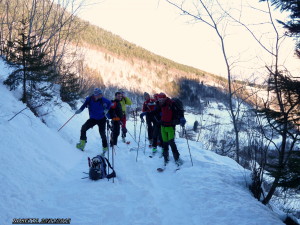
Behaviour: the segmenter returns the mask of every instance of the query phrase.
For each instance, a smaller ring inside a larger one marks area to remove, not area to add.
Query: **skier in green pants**
[[[173,155],[175,162],[177,165],[181,165],[182,161],[179,156],[180,156],[176,144],[174,140],[175,136],[175,126],[173,119],[173,114],[175,114],[175,111],[174,102],[163,93],[158,94],[158,99],[161,112],[161,131],[163,143],[163,152],[164,160],[165,164],[167,164],[169,160],[169,156],[168,145],[170,145]],[[186,122],[184,116],[183,112],[180,116],[180,126],[184,126]]]

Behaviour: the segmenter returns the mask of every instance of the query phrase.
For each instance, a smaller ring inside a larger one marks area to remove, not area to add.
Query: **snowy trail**
[[[203,151],[197,154],[194,160],[194,167],[190,166],[189,155],[182,152],[182,158],[186,161],[180,171],[174,172],[175,166],[172,158],[164,173],[157,173],[156,168],[161,165],[163,160],[157,156],[152,159],[148,157],[151,150],[147,149],[145,156],[141,147],[138,162],[136,162],[136,151],[129,151],[129,146],[119,142],[120,147],[116,148],[115,161],[115,168],[118,177],[113,181],[102,180],[96,182],[86,179],[82,180],[81,177],[86,176],[82,172],[87,170],[87,156],[91,157],[97,154],[95,145],[89,147],[86,152],[82,152],[82,159],[80,163],[66,174],[65,178],[51,187],[48,192],[43,192],[39,206],[35,205],[34,216],[72,218],[72,224],[144,224],[148,225],[187,224],[195,225],[200,224],[232,224],[243,224],[247,225],[261,224],[268,225],[280,224],[274,215],[274,221],[266,222],[264,217],[260,223],[256,208],[264,208],[250,196],[247,189],[241,190],[240,186],[244,185],[240,178],[244,173],[225,175],[231,170],[236,172],[236,170],[211,156],[212,153]],[[248,208],[244,207],[244,199],[248,199],[247,204],[253,207],[253,212]],[[184,145],[184,140],[179,140],[179,146]]]
[[[79,137],[80,127],[86,120],[88,116],[86,111],[75,117],[62,131],[57,132],[58,128],[75,113],[67,106],[61,107],[53,106],[53,112],[43,118],[47,125],[43,123],[28,110],[19,115],[13,121],[7,122],[14,114],[24,108],[23,104],[15,97],[0,83],[0,101],[4,104],[0,104],[0,145],[4,147],[0,155],[0,176],[1,180],[0,191],[0,224],[6,225],[11,224],[13,218],[71,218],[71,224],[82,225],[119,225],[217,225],[279,225],[283,224],[276,214],[253,198],[247,187],[249,180],[249,174],[238,166],[235,161],[203,149],[200,142],[189,142],[194,164],[192,168],[186,140],[181,138],[176,138],[177,145],[184,163],[181,170],[174,172],[175,167],[173,157],[163,173],[159,173],[155,170],[162,165],[163,159],[158,156],[149,159],[150,149],[144,154],[144,127],[142,131],[138,162],[136,162],[136,151],[128,151],[137,146],[133,139],[128,135],[131,145],[127,146],[119,141],[115,157],[115,168],[117,175],[115,182],[104,180],[94,181],[80,178],[87,176],[81,172],[88,171],[87,157],[93,157],[100,153],[101,145],[97,127],[88,131],[88,141],[85,152],[81,152],[74,147]],[[133,134],[133,121],[128,121],[128,130]]]

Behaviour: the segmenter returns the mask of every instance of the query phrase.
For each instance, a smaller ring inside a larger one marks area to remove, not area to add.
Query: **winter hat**
[[[150,97],[149,93],[145,92],[144,93],[144,97],[149,96]]]
[[[158,94],[158,99],[162,99],[166,98],[166,94],[161,92],[162,93]]]
[[[122,93],[118,91],[116,92],[115,93],[115,97],[120,94],[122,94]]]
[[[155,98],[153,99],[158,100],[158,95],[160,94],[157,93],[152,96]]]
[[[94,91],[94,96],[98,96],[98,95],[102,94],[102,92],[99,88],[95,88]]]

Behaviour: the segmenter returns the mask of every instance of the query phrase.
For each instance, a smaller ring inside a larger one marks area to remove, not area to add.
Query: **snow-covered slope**
[[[0,84],[0,144],[1,148],[0,161],[0,224],[11,224],[14,218],[71,218],[71,224],[90,225],[109,224],[177,225],[185,224],[230,225],[275,225],[283,224],[276,214],[253,198],[247,187],[249,183],[249,173],[236,164],[233,160],[202,149],[200,143],[188,141],[193,161],[192,167],[186,139],[177,138],[176,142],[184,163],[180,171],[174,172],[174,161],[170,162],[166,170],[162,174],[156,171],[163,161],[158,155],[153,158],[149,158],[150,150],[145,144],[145,127],[142,126],[138,159],[136,163],[137,150],[137,144],[134,140],[134,126],[132,121],[128,122],[130,146],[119,142],[114,157],[114,164],[117,176],[113,181],[102,180],[94,182],[88,179],[80,179],[85,176],[82,172],[88,170],[87,157],[93,157],[101,151],[101,141],[96,127],[88,131],[88,141],[85,152],[78,151],[74,146],[78,140],[81,126],[88,117],[87,111],[75,116],[60,132],[56,131],[75,113],[66,105],[52,108],[52,112],[44,117],[45,125],[28,110],[24,111],[12,120],[8,121],[16,113],[25,107],[6,87]],[[135,133],[138,138],[139,122]]]
[[[136,58],[125,58],[104,50],[99,49],[95,50],[90,47],[81,47],[76,50],[84,57],[84,64],[90,68],[97,72],[106,87],[115,86],[134,92],[135,91],[140,92],[142,89],[142,92],[157,93],[163,92],[170,94],[175,91],[175,83],[177,84],[181,83],[181,79],[187,79],[196,80],[210,86],[220,87],[223,88],[220,84],[220,80],[215,75],[199,70],[197,74],[191,71],[187,72],[183,70],[177,69],[175,67],[160,63]]]

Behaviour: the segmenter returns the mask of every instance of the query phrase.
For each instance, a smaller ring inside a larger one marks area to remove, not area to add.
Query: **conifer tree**
[[[60,94],[61,100],[68,103],[72,108],[76,108],[76,100],[78,100],[82,94],[80,82],[78,76],[74,73],[69,70],[66,66],[62,66],[64,67],[60,69],[59,83],[61,87],[60,88]]]
[[[297,187],[297,183],[299,189],[299,181],[294,183],[299,179],[300,170],[290,166],[299,161],[299,150],[297,146],[300,142],[300,82],[281,71],[270,72],[270,75],[268,83],[268,88],[270,93],[274,94],[275,97],[273,101],[265,102],[265,106],[261,111],[265,116],[268,121],[269,125],[272,129],[280,138],[280,143],[276,143],[272,141],[275,148],[276,148],[278,156],[268,166],[267,170],[274,180],[268,193],[262,202],[266,204],[269,202],[277,187],[287,187],[285,188]]]
[[[297,39],[296,48],[296,52],[299,58],[300,58],[300,4],[299,0],[270,0],[272,3],[276,8],[280,8],[280,10],[290,12],[290,17],[289,15],[290,20],[286,22],[278,21],[279,22],[288,30],[289,34]],[[267,1],[265,0],[260,0],[263,1]]]
[[[28,21],[24,19],[20,22],[19,35],[16,40],[8,42],[10,51],[6,59],[8,63],[14,70],[3,83],[8,85],[11,90],[15,89],[20,86],[22,87],[22,95],[21,99],[34,113],[36,108],[43,105],[52,99],[53,95],[50,91],[53,85],[52,81],[58,76],[51,61],[47,58],[47,54],[41,51],[41,49],[44,44],[43,42],[37,42],[38,37],[34,35],[28,35],[26,31],[28,26]]]

